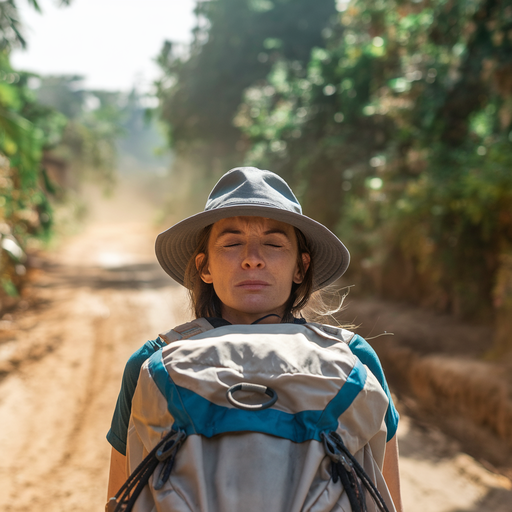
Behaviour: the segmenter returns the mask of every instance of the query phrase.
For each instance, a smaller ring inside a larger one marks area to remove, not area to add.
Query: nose
[[[259,242],[253,241],[249,241],[245,247],[244,255],[243,256],[242,267],[246,269],[257,268],[263,268],[265,265],[264,260],[261,253],[261,248]]]

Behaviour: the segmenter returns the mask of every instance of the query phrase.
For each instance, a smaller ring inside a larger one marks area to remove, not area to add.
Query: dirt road
[[[154,229],[150,226],[151,208],[139,204],[140,199],[126,192],[116,201],[100,205],[87,228],[50,257],[36,277],[33,287],[37,300],[24,311],[18,311],[0,320],[0,511],[21,512],[50,510],[54,512],[86,512],[102,510],[105,500],[110,447],[105,439],[119,387],[124,364],[131,353],[149,338],[187,319],[187,301],[183,290],[169,279],[157,265],[153,255]],[[472,459],[457,450],[457,444],[438,431],[426,430],[414,424],[404,415],[400,426],[401,458],[404,501],[407,511],[440,512],[512,511],[512,494],[509,481],[486,470]]]

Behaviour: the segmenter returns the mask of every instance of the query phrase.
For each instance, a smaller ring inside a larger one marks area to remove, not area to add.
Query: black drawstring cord
[[[156,485],[162,487],[166,480],[168,479],[173,466],[176,453],[187,437],[185,431],[179,430],[172,430],[157,444],[132,473],[113,498],[108,501],[105,508],[106,512],[127,512],[131,511],[137,499],[153,473],[160,462],[165,462]]]
[[[359,511],[366,511],[366,505],[363,490],[359,482],[359,479],[375,502],[379,509],[383,512],[389,512],[387,505],[376,487],[365,471],[355,458],[345,446],[340,435],[334,431],[328,434],[322,433],[322,436],[326,453],[331,459],[331,474],[333,475],[333,482],[336,483],[338,479],[334,477],[335,472],[342,479],[342,483],[346,491],[350,502],[353,509]]]
[[[281,321],[281,316],[280,316],[276,314],[269,314],[267,315],[262,317],[258,319],[251,323],[251,325],[254,325],[259,323],[267,318],[274,316],[280,319]]]

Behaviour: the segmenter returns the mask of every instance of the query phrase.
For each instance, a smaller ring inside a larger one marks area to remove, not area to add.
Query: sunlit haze
[[[44,14],[39,14],[24,1],[18,3],[21,19],[25,26],[24,33],[28,43],[27,50],[13,50],[11,62],[15,68],[45,74],[75,74],[85,76],[85,87],[93,89],[126,90],[135,85],[141,90],[148,91],[152,82],[160,73],[154,61],[165,40],[185,43],[191,41],[191,31],[195,22],[193,11],[195,0],[74,0],[69,7],[56,7],[57,2],[52,0],[39,0]]]

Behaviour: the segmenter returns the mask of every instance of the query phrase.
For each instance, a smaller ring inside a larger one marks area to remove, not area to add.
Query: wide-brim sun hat
[[[240,216],[257,216],[287,223],[299,229],[307,239],[314,265],[313,290],[318,290],[336,281],[348,269],[350,258],[349,251],[336,235],[320,223],[302,214],[301,205],[286,182],[279,176],[272,172],[251,167],[239,167],[231,170],[221,177],[209,195],[204,211],[184,219],[158,235],[155,248],[158,261],[167,274],[179,283],[185,286],[185,272],[190,259],[198,246],[200,236],[204,228],[224,218]]]

